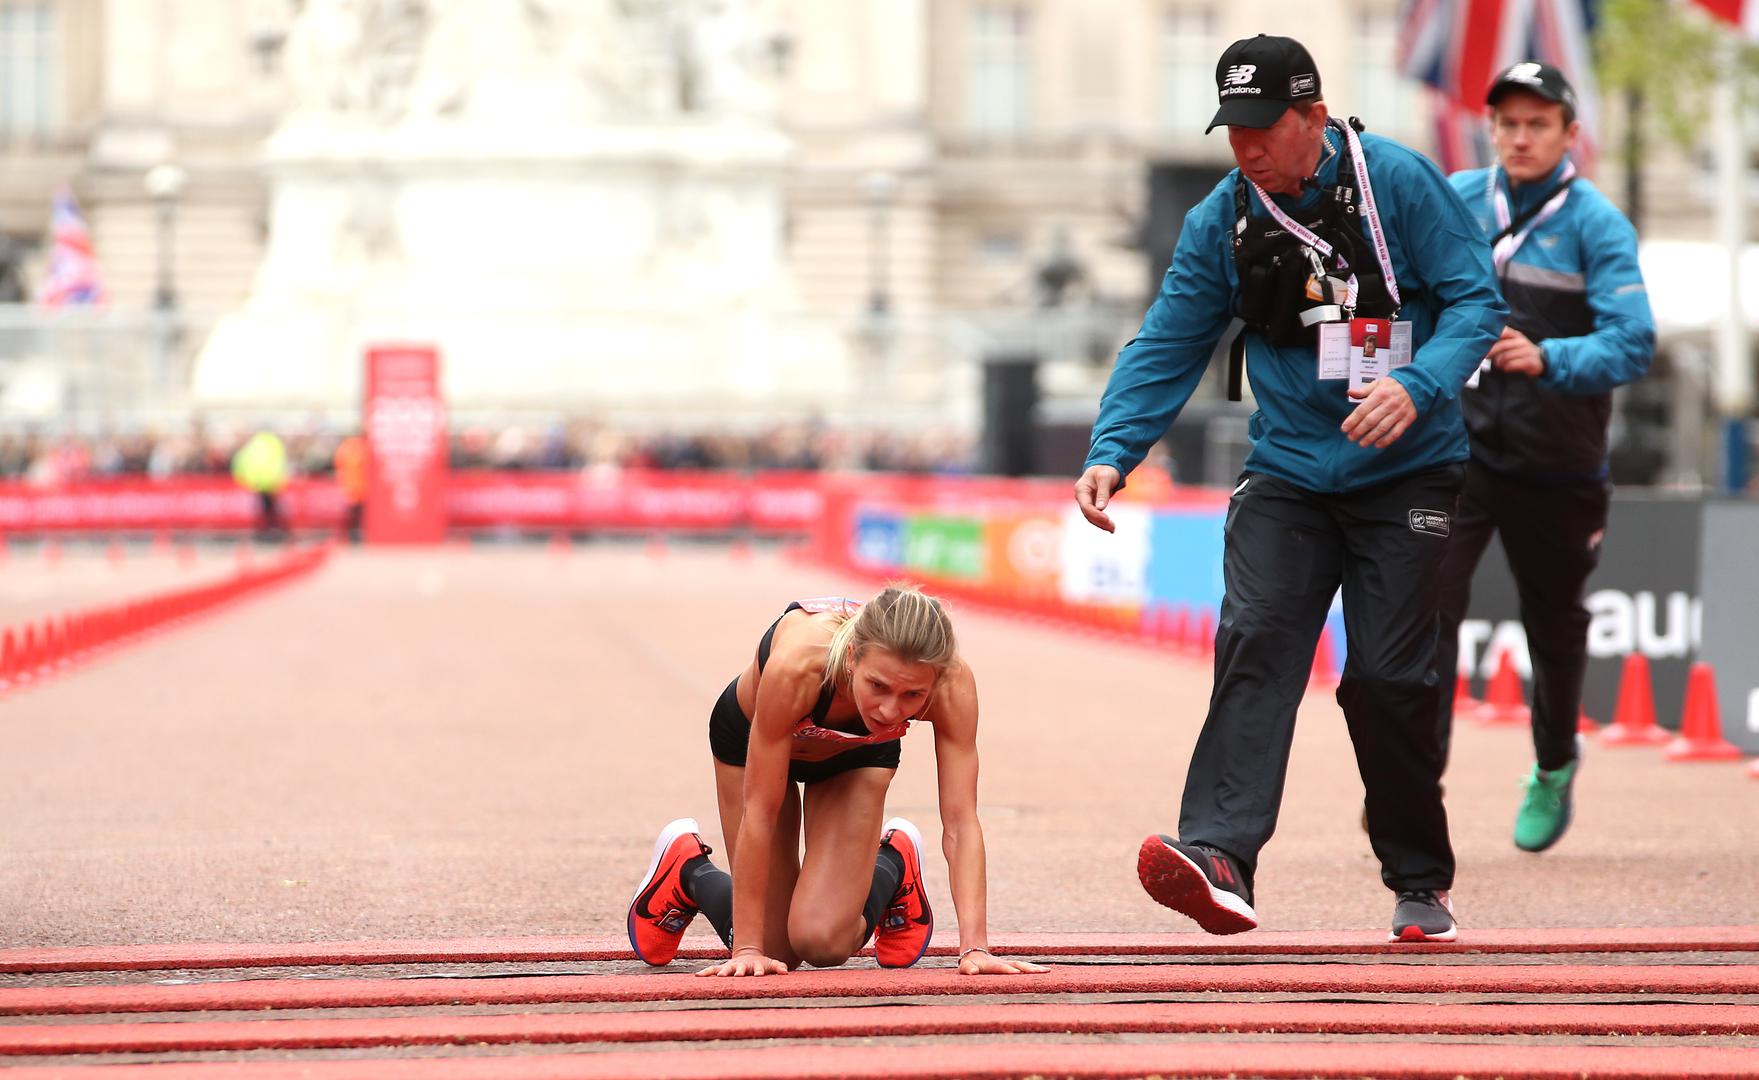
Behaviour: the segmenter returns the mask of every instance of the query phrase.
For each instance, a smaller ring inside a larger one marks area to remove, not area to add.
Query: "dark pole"
[[[1642,228],[1644,190],[1642,166],[1645,154],[1644,125],[1646,117],[1646,102],[1641,88],[1628,86],[1625,94],[1626,126],[1622,157],[1625,174],[1625,193],[1626,213],[1633,226],[1641,234]]]

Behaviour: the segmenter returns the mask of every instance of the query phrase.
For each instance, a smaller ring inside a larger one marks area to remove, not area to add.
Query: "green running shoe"
[[[1572,813],[1572,785],[1580,763],[1578,759],[1557,770],[1545,771],[1535,765],[1525,781],[1526,793],[1516,818],[1514,830],[1514,843],[1521,850],[1537,853],[1547,850],[1561,838],[1570,824]]]

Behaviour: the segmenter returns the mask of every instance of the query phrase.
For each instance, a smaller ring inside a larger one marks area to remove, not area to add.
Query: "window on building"
[[[1352,93],[1347,109],[1332,104],[1333,115],[1360,115],[1369,130],[1395,137],[1411,137],[1421,134],[1427,115],[1423,92],[1419,83],[1403,75],[1398,66],[1398,17],[1392,11],[1368,11],[1359,15],[1361,32],[1353,50]]]
[[[1161,122],[1167,130],[1180,133],[1201,133],[1215,112],[1216,98],[1214,77],[1215,59],[1220,52],[1215,40],[1216,22],[1213,8],[1197,6],[1175,8],[1167,12],[1162,24],[1161,59]]]
[[[53,130],[56,120],[58,62],[56,18],[53,3],[43,0],[39,2],[16,2],[0,5],[0,134],[13,137],[46,135]]]
[[[1028,11],[1012,4],[981,3],[971,10],[968,77],[968,123],[973,130],[990,133],[1013,133],[1025,130],[1030,122],[1031,67]]]

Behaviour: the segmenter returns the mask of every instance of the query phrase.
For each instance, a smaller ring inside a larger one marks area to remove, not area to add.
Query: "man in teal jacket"
[[[1220,107],[1210,128],[1225,125],[1238,167],[1188,214],[1163,285],[1138,335],[1120,353],[1103,398],[1076,499],[1088,521],[1109,531],[1106,503],[1187,402],[1231,318],[1244,319],[1244,360],[1258,406],[1249,424],[1253,446],[1227,512],[1224,552],[1225,595],[1217,631],[1214,693],[1185,784],[1178,837],[1150,836],[1139,851],[1139,876],[1152,897],[1218,934],[1255,928],[1252,884],[1259,852],[1274,830],[1297,709],[1332,596],[1342,587],[1348,658],[1338,690],[1365,786],[1371,840],[1395,902],[1394,940],[1454,940],[1453,857],[1439,783],[1445,757],[1435,721],[1442,686],[1436,670],[1438,574],[1468,451],[1457,395],[1496,338],[1505,316],[1481,233],[1439,171],[1418,153],[1329,118],[1312,58],[1297,41],[1261,35],[1229,46],[1215,71]]]
[[[1654,352],[1654,329],[1631,223],[1590,182],[1578,176],[1568,156],[1577,134],[1575,93],[1560,71],[1551,65],[1523,61],[1499,75],[1488,92],[1496,166],[1454,174],[1450,181],[1493,242],[1493,260],[1511,318],[1462,398],[1472,454],[1443,572],[1441,669],[1451,673],[1474,570],[1493,533],[1499,533],[1518,589],[1533,675],[1531,723],[1536,758],[1514,826],[1515,845],[1539,853],[1557,842],[1569,825],[1578,760],[1576,735],[1590,618],[1583,601],[1586,579],[1598,563],[1609,503],[1607,436],[1613,388],[1643,376]],[[1452,727],[1452,685],[1443,694],[1443,745]]]

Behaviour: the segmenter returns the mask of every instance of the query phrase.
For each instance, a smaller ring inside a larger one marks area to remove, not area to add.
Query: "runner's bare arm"
[[[943,844],[960,934],[960,973],[970,975],[1044,972],[1049,969],[1029,962],[1003,960],[988,954],[986,876],[986,851],[977,809],[978,757],[976,743],[978,700],[974,677],[968,667],[959,661],[942,676],[927,718],[933,720]]]
[[[734,864],[734,944],[732,957],[720,965],[706,969],[701,973],[734,976],[786,973],[786,964],[764,954],[764,927],[775,830],[787,786],[793,722],[810,710],[817,696],[822,675],[822,659],[816,660],[812,650],[801,648],[795,634],[784,638],[779,628],[775,648],[759,682],[745,766],[743,809]]]

